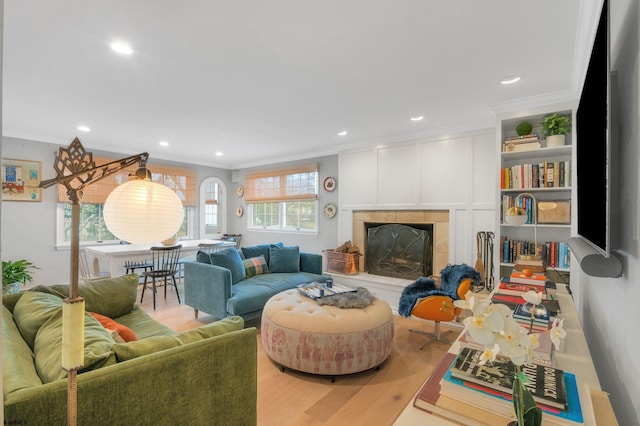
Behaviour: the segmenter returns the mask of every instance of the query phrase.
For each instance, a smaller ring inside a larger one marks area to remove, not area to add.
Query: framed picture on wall
[[[19,201],[40,202],[42,190],[39,186],[41,178],[41,162],[37,161],[22,160],[6,158],[2,160],[2,201]]]

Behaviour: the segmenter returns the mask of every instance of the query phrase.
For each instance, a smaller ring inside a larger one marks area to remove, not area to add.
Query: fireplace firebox
[[[429,276],[433,274],[433,224],[410,224],[365,222],[365,266],[367,273],[372,274],[400,278],[415,279],[421,276]]]

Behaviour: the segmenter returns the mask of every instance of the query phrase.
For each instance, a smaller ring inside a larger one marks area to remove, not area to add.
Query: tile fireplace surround
[[[355,275],[340,275],[339,282],[355,286],[364,286],[389,304],[393,312],[397,314],[399,299],[404,288],[414,280],[376,275],[370,275],[364,270],[365,244],[365,222],[413,224],[433,224],[433,274],[437,275],[449,263],[449,211],[433,210],[353,210],[353,228],[352,243],[361,249],[363,256],[360,256],[360,273]]]
[[[433,274],[438,275],[440,271],[448,264],[449,254],[449,211],[425,210],[375,210],[359,211],[353,210],[353,230],[352,243],[360,248],[363,255],[360,258],[360,271],[367,272],[364,270],[365,244],[365,222],[409,224],[434,224],[433,241]]]

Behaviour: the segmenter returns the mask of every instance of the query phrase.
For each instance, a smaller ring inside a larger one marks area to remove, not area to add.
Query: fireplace
[[[434,228],[433,224],[416,224],[364,222],[365,253],[365,266],[368,273],[399,278],[415,279],[421,276],[429,276],[433,274],[433,236]]]

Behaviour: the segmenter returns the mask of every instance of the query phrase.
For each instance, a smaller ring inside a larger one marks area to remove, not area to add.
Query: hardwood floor
[[[255,326],[258,330],[257,342],[258,346],[257,362],[258,368],[258,425],[391,425],[420,387],[449,345],[441,342],[434,342],[420,351],[419,347],[427,337],[408,332],[411,327],[433,332],[433,323],[394,316],[395,330],[394,345],[391,355],[379,368],[355,374],[337,377],[334,383],[327,377],[314,375],[287,370],[283,373],[279,366],[273,363],[263,350],[259,333],[260,324],[259,320],[247,322],[246,326]],[[178,303],[174,290],[168,290],[167,299],[163,299],[163,293],[157,293],[157,309],[153,311],[151,293],[146,291],[142,305],[155,319],[177,331],[188,330],[216,320],[212,317],[201,313],[199,318],[195,320],[192,308]],[[178,286],[182,297],[182,286]]]

